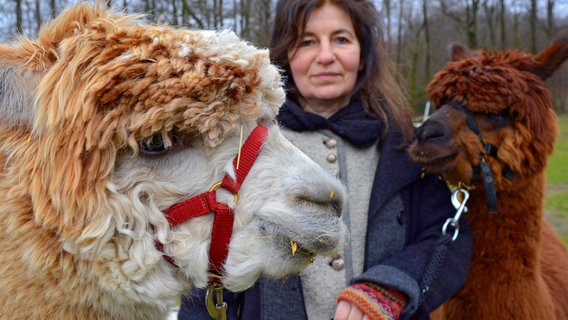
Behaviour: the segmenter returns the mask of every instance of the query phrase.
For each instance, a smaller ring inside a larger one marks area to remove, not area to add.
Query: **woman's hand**
[[[349,302],[341,300],[343,301],[339,301],[334,318],[334,320],[372,320],[367,316],[358,308],[353,304]]]
[[[334,320],[369,320],[373,319],[397,320],[402,311],[407,299],[405,295],[395,290],[386,288],[376,284],[363,282],[353,284],[342,291],[338,297],[338,304],[335,315]]]

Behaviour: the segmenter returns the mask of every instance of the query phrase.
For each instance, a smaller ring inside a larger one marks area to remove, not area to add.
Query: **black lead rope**
[[[451,200],[452,204],[456,209],[456,213],[454,217],[448,218],[442,228],[442,233],[440,238],[437,243],[431,258],[427,266],[420,285],[421,290],[420,297],[420,303],[423,303],[431,291],[432,285],[436,280],[439,274],[441,267],[445,260],[450,244],[456,240],[459,234],[459,221],[463,213],[467,212],[466,202],[469,198],[469,194],[467,190],[459,188],[452,193]],[[449,227],[453,228],[453,233],[450,232]]]
[[[439,239],[428,265],[426,271],[423,276],[422,281],[420,285],[421,290],[420,295],[420,303],[423,303],[429,294],[431,289],[432,284],[436,281],[440,270],[442,266],[447,254],[448,248],[452,241],[452,236],[449,234],[443,234]]]

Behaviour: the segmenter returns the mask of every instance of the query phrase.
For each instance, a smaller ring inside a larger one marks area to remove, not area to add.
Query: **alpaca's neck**
[[[536,263],[536,258],[543,212],[542,209],[544,193],[544,176],[540,175],[520,186],[497,192],[498,213],[494,214],[488,212],[486,200],[483,188],[479,187],[472,191],[468,205],[469,209],[467,217],[473,231],[474,243],[474,259],[481,259],[495,263],[506,264],[513,260],[531,261],[522,265],[532,269]]]
[[[467,205],[469,209],[467,215],[473,234],[473,253],[468,276],[460,292],[446,303],[444,310],[447,319],[534,319],[543,320],[554,319],[554,308],[541,273],[539,246],[541,225],[543,220],[542,204],[544,189],[544,176],[540,175],[522,184],[516,183],[506,190],[497,191],[498,213],[494,214],[488,212],[483,186],[471,191]]]

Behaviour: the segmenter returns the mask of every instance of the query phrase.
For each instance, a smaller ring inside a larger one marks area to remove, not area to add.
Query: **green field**
[[[568,245],[568,115],[559,116],[559,127],[560,133],[556,142],[554,151],[548,162],[547,173],[547,195],[545,201],[545,216],[559,233],[565,243]]]

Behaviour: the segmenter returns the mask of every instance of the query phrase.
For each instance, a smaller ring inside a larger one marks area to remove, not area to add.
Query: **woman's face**
[[[313,101],[320,103],[347,103],[356,82],[358,72],[363,68],[363,63],[360,59],[360,44],[356,36],[352,22],[348,14],[338,7],[327,2],[321,7],[314,10],[307,21],[304,35],[297,49],[288,52],[292,76],[302,98],[308,102]]]

